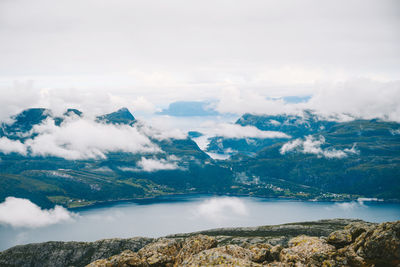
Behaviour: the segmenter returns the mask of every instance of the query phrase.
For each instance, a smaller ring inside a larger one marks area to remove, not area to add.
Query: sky
[[[186,131],[193,129],[202,131],[205,140],[196,141],[201,148],[205,148],[210,137],[223,136],[230,138],[280,138],[289,140],[280,150],[281,154],[294,151],[330,158],[341,158],[360,153],[355,146],[339,150],[322,148],[326,139],[309,136],[293,140],[283,133],[258,130],[254,127],[229,124],[225,118],[173,118],[156,114],[174,101],[205,101],[221,114],[231,114],[229,122],[236,120],[242,113],[270,114],[291,113],[300,114],[303,109],[311,109],[323,116],[344,120],[355,118],[377,118],[400,122],[400,0],[202,0],[34,0],[0,0],[0,121],[9,120],[10,116],[30,107],[44,107],[52,109],[57,116],[69,108],[81,109],[89,117],[68,119],[59,128],[51,118],[31,130],[38,135],[23,142],[0,137],[0,151],[5,154],[14,153],[61,157],[70,160],[104,158],[108,152],[121,151],[133,153],[158,153],[161,149],[148,139],[186,138]],[[75,219],[75,215],[60,207],[49,210],[42,210],[28,200],[9,197],[0,206],[0,223],[16,226],[38,227]],[[137,127],[106,125],[92,121],[94,116],[114,111],[125,106],[138,118],[146,121],[146,126]],[[163,158],[144,156],[132,166],[120,166],[121,171],[152,171],[178,169],[181,159],[167,155]],[[245,212],[237,201],[225,200],[220,203],[213,200],[199,209],[203,217],[227,208],[236,207],[242,216]],[[286,103],[282,96],[307,96],[308,101],[300,103]],[[398,134],[399,129],[393,129],[393,134]]]
[[[375,116],[400,121],[400,111],[397,107],[400,102],[400,2],[396,0],[293,0],[259,0],[245,1],[209,0],[197,1],[189,0],[147,1],[125,0],[0,0],[0,118],[3,119],[27,107],[40,106],[60,111],[67,107],[76,107],[86,112],[98,114],[112,111],[125,105],[135,114],[152,114],[174,101],[183,100],[191,101],[214,100],[218,111],[241,114],[246,112],[261,113],[293,112],[293,107],[278,101],[265,100],[272,97],[313,95],[309,104],[294,108],[313,108],[323,113],[349,113],[368,118]]]

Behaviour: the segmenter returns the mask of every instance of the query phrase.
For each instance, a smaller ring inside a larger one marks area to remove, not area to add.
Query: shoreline
[[[391,203],[396,204],[400,203],[400,200],[389,200],[370,198],[356,198],[348,200],[325,200],[305,199],[289,197],[269,197],[255,196],[242,194],[222,194],[200,193],[175,193],[171,194],[168,194],[150,197],[136,198],[105,201],[99,201],[92,204],[76,207],[69,208],[65,207],[68,210],[73,212],[77,211],[81,211],[105,207],[111,207],[119,204],[123,204],[134,203],[140,205],[145,205],[161,203],[186,202],[193,201],[199,198],[226,197],[249,198],[256,199],[260,201],[267,200],[286,201],[305,202],[335,203],[348,203],[353,202],[366,203],[382,203],[389,204]]]

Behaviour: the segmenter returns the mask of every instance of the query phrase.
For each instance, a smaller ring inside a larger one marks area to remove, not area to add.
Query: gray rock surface
[[[137,238],[121,239],[106,239],[93,242],[58,242],[52,241],[48,242],[16,246],[4,251],[0,253],[0,266],[5,267],[30,267],[77,266],[84,266],[100,258],[107,258],[113,255],[118,254],[125,250],[137,251],[147,244],[151,243],[154,239],[149,238],[135,237]]]
[[[265,226],[251,227],[223,228],[213,229],[209,230],[183,234],[177,234],[166,236],[170,238],[184,238],[199,234],[216,237],[217,240],[220,245],[231,244],[235,244],[241,246],[245,246],[246,242],[250,245],[262,243],[268,243],[272,245],[278,245],[287,246],[288,242],[290,239],[299,235],[303,235],[319,237],[323,236],[326,237],[331,233],[335,231],[342,230],[349,224],[366,223],[361,220],[345,219],[331,219],[327,220],[323,220],[307,222],[290,223],[286,224]]]

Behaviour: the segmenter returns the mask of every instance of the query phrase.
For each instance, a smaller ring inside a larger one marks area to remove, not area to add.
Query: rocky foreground
[[[0,253],[0,266],[86,266],[90,267],[107,266],[230,266],[400,266],[400,221],[375,224],[357,220],[336,219],[280,225],[243,228],[224,228],[188,234],[181,234],[155,239],[148,238],[110,239],[93,242],[50,242],[17,246]]]

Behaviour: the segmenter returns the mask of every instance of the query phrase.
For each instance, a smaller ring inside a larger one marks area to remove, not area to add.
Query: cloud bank
[[[64,122],[59,126],[56,125],[54,120],[50,118],[46,119],[43,123],[34,126],[30,133],[34,135],[23,142],[18,141],[13,141],[4,137],[0,139],[0,151],[7,153],[15,152],[25,155],[28,153],[33,156],[52,156],[64,158],[70,160],[105,158],[108,152],[117,152],[119,151],[133,153],[154,153],[161,152],[161,149],[156,145],[144,134],[139,131],[136,127],[132,127],[128,125],[119,125],[107,124],[96,122],[90,119],[80,118],[76,117],[66,117]]]
[[[325,139],[322,135],[317,139],[310,135],[305,137],[305,139],[300,138],[296,139],[285,144],[281,147],[280,152],[282,155],[292,151],[294,151],[306,154],[314,154],[320,157],[331,158],[343,158],[348,156],[352,154],[357,154],[360,152],[355,149],[355,144],[351,149],[338,150],[331,148],[327,148],[325,149],[321,148],[321,145],[325,144]]]
[[[72,220],[76,215],[76,214],[70,212],[61,206],[57,206],[53,209],[46,210],[41,208],[30,201],[31,200],[26,199],[11,197],[7,197],[3,203],[0,203],[0,224],[9,225],[15,227],[22,227],[35,228],[68,221]]]
[[[312,110],[324,117],[337,120],[349,120],[357,118],[369,119],[378,118],[385,120],[395,121],[400,122],[400,81],[395,81],[385,82],[368,79],[354,79],[343,82],[327,83],[318,83],[310,84],[312,97],[307,102],[297,103],[290,103],[286,102],[281,98],[274,99],[269,97],[266,93],[259,90],[250,90],[232,86],[224,89],[221,94],[216,109],[222,113],[232,113],[241,114],[245,113],[266,114],[294,114],[301,115],[304,109]]]

